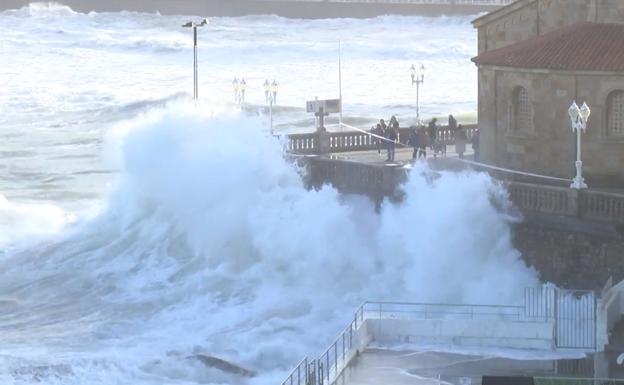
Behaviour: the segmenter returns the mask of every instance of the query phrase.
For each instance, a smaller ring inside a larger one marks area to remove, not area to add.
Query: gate
[[[594,291],[568,290],[564,290],[556,289],[555,294],[554,306],[556,347],[560,348],[591,349],[596,349],[596,299]]]

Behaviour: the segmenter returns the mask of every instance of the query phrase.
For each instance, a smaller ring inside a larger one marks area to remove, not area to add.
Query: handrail
[[[301,385],[301,370],[302,364],[305,369],[304,374],[305,379],[304,384],[307,385],[309,384],[308,379],[308,357],[305,357],[290,373],[282,383],[281,385],[294,385],[293,378],[294,374],[297,373],[297,385]]]
[[[497,307],[504,308],[524,308],[524,306],[518,305],[496,305],[474,304],[457,304],[449,303],[451,304],[435,303],[413,302],[382,301],[365,301],[364,304],[388,304],[401,305],[438,306],[463,307],[487,307],[492,308],[490,307],[499,308]]]

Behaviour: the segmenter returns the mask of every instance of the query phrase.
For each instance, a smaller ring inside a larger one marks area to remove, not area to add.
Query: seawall
[[[611,276],[615,283],[624,279],[624,196],[590,191],[580,192],[566,188],[507,181],[506,185],[512,202],[522,215],[523,220],[513,225],[514,246],[521,252],[526,263],[538,271],[542,280],[552,282],[564,288],[600,290]],[[408,174],[404,168],[336,160],[322,157],[299,159],[308,170],[308,188],[317,188],[326,183],[331,184],[344,193],[366,195],[377,204],[384,199],[401,201],[404,193],[400,187]]]

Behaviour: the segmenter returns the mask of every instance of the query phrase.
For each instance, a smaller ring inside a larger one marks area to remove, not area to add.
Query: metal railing
[[[315,383],[311,380],[314,376],[314,370],[311,374],[309,370],[310,369],[307,356],[291,371],[291,372],[287,378],[283,381],[281,385],[309,385]]]
[[[318,359],[316,363],[317,373],[317,385],[331,384],[340,374],[347,365],[355,351],[354,334],[363,323],[363,318],[358,319],[358,313],[363,317],[362,308],[362,304],[358,309],[349,325],[336,338]]]
[[[451,320],[455,319],[468,320],[505,320],[523,322],[546,322],[553,317],[549,314],[527,314],[524,306],[490,305],[474,305],[450,304],[394,302],[366,302],[359,308],[361,320],[366,319],[385,319],[392,318],[412,320],[431,320],[440,319]]]

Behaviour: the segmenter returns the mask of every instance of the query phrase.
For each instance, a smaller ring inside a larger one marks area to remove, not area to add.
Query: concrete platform
[[[352,360],[350,364],[337,379],[336,384],[341,385],[379,385],[383,384],[402,385],[412,385],[467,384],[468,377],[471,385],[480,385],[482,376],[486,375],[523,376],[573,376],[593,377],[593,359],[558,360],[554,359],[517,359],[477,355],[436,352],[432,351],[399,351],[375,349],[367,349]]]
[[[390,162],[386,161],[387,157],[387,152],[383,148],[379,154],[376,150],[368,151],[360,151],[336,153],[329,154],[324,156],[333,158],[346,160],[360,163],[382,165],[403,165],[413,162],[412,155],[414,149],[410,148],[401,147],[396,149],[394,162]],[[431,163],[432,162],[454,159],[458,159],[458,155],[456,154],[454,145],[449,145],[447,148],[447,152],[446,156],[440,155],[436,158],[433,155],[433,151],[429,149],[427,151],[427,161]],[[470,144],[466,146],[465,158],[472,161],[474,153]]]

